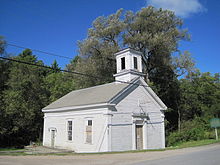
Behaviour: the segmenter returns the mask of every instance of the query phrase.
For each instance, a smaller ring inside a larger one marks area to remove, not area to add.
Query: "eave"
[[[101,103],[99,104],[95,104],[85,105],[75,106],[65,107],[50,109],[42,109],[42,112],[46,113],[53,112],[60,112],[69,111],[84,110],[93,109],[104,108],[108,108],[116,106],[114,105],[116,104],[105,103]]]

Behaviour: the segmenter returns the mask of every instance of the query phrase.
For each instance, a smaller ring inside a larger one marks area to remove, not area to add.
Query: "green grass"
[[[192,141],[180,143],[174,146],[168,147],[164,149],[160,149],[146,150],[134,150],[128,151],[114,152],[110,152],[92,153],[51,153],[45,154],[47,153],[31,154],[25,153],[26,150],[24,149],[6,148],[0,148],[0,156],[7,155],[16,156],[23,155],[21,156],[28,155],[38,155],[42,156],[51,155],[61,156],[72,155],[83,155],[100,154],[115,154],[132,153],[145,152],[160,151],[162,152],[168,150],[180,149],[185,148],[201,146],[206,145],[217,143],[220,143],[220,140],[216,141],[218,140],[210,139],[206,139],[208,140]],[[17,150],[19,152],[16,152]],[[13,152],[14,150],[15,152]]]
[[[165,148],[169,150],[172,149],[179,149],[183,148],[194,147],[206,145],[217,143],[220,143],[220,140],[208,139],[204,140],[196,141],[183,142],[178,144],[174,146],[169,147]]]
[[[0,151],[21,151],[26,149],[11,148],[0,148]]]
[[[20,156],[31,155],[24,152],[16,152],[12,153],[6,152],[2,152],[1,154],[0,152],[0,156]]]
[[[205,140],[195,141],[183,142],[178,144],[178,145],[170,147],[166,147],[165,149],[155,149],[139,150],[132,150],[128,151],[114,152],[109,152],[93,153],[79,153],[81,155],[92,154],[110,154],[127,153],[133,153],[144,152],[161,151],[171,150],[175,149],[179,149],[191,147],[194,147],[206,145],[217,143],[220,143],[220,140],[216,141],[218,140],[211,139],[207,139]],[[74,153],[74,154],[78,154],[78,153]]]
[[[12,148],[0,148],[0,156],[7,155],[19,156],[20,155],[26,155],[26,153],[23,153],[27,150],[26,149],[22,149]]]
[[[57,154],[55,153],[54,155],[83,155],[100,154],[112,154],[129,153],[133,153],[144,152],[161,151],[171,150],[178,149],[193,147],[201,146],[206,145],[217,143],[220,143],[220,140],[216,141],[218,140],[210,139],[205,139],[207,140],[193,141],[192,141],[180,143],[178,145],[170,147],[166,147],[165,149],[156,149],[140,150],[135,150],[114,152],[109,152],[93,153],[67,153],[61,154],[63,153],[57,153]]]
[[[67,153],[61,154],[59,153],[54,155],[70,155],[74,154],[79,155],[86,155],[90,154],[88,155],[95,154],[111,154],[128,153],[133,153],[144,152],[161,151],[176,149],[186,148],[190,147],[194,147],[206,145],[217,143],[220,143],[220,140],[216,141],[218,140],[210,139],[206,139],[208,140],[192,141],[180,143],[177,145],[172,147],[168,147],[164,149],[156,149],[140,150],[132,150],[128,151],[114,152],[109,152],[93,153]]]

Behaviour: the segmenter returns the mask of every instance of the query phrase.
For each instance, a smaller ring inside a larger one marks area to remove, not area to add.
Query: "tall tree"
[[[58,65],[57,61],[55,59],[51,66],[51,68],[53,68],[52,72],[60,72],[60,68],[61,69]]]
[[[107,18],[103,16],[97,18],[93,23],[93,27],[88,30],[88,37],[84,40],[78,43],[79,49],[79,57],[81,57],[80,62],[76,65],[75,69],[80,72],[87,73],[85,74],[96,76],[94,77],[99,77],[98,79],[90,77],[77,77],[77,86],[80,88],[91,86],[108,82],[113,81],[112,75],[115,71],[115,60],[113,54],[120,49],[119,42],[121,35],[122,30],[123,32],[124,23],[120,19],[122,13],[122,9],[116,12],[116,13],[109,16]]]
[[[5,133],[7,127],[5,127],[5,114],[4,109],[5,105],[3,100],[3,96],[4,92],[8,87],[6,82],[8,81],[9,77],[9,70],[11,63],[9,61],[2,59],[0,59],[0,91],[0,143],[3,142],[4,137],[4,133]],[[6,56],[5,50],[6,44],[6,42],[3,37],[0,36],[0,56]]]
[[[182,24],[182,20],[174,15],[174,13],[170,11],[160,9],[158,10],[150,6],[151,7],[143,8],[136,13],[130,12],[126,12],[125,18],[126,30],[124,36],[124,43],[127,44],[133,48],[142,52],[145,58],[146,64],[146,73],[150,76],[152,72],[162,67],[162,68],[170,65],[172,53],[178,51],[178,42],[181,40],[186,40],[190,38],[186,30],[181,29]]]
[[[22,145],[26,144],[31,140],[35,140],[41,136],[42,131],[43,119],[41,110],[46,104],[46,97],[45,90],[43,82],[43,77],[46,73],[44,69],[15,62],[11,64],[9,71],[9,78],[7,82],[8,89],[4,91],[4,112],[5,116],[4,123],[4,127],[2,128],[4,137],[4,141],[2,141],[1,145]],[[30,49],[26,49],[18,56],[13,58],[18,60],[40,65],[43,65],[42,61],[38,61],[36,57],[32,53]]]
[[[209,72],[205,73],[201,73],[198,71],[196,72],[191,74],[188,78],[180,80],[181,97],[180,104],[181,113],[180,116],[181,121],[193,120],[196,117],[201,117],[207,120],[207,121],[212,118],[215,117],[220,117],[220,78],[219,73],[214,74],[216,75],[211,75]]]
[[[0,36],[0,55],[4,54],[5,51],[6,41],[5,41],[3,36]]]
[[[66,94],[71,91],[75,89],[75,85],[73,79],[73,77],[67,73],[62,73],[58,64],[55,60],[52,65],[53,70],[46,75],[44,79],[45,85],[46,88],[48,92],[47,91],[48,97],[48,104],[58,99]]]
[[[129,47],[142,52],[145,65],[143,70],[146,75],[146,81],[152,85],[157,93],[170,109],[166,116],[169,121],[169,125],[174,127],[176,130],[178,123],[177,119],[178,117],[178,107],[180,96],[178,77],[188,72],[193,68],[194,64],[188,52],[182,54],[178,49],[178,43],[182,40],[189,40],[189,35],[186,30],[182,29],[183,22],[180,18],[175,16],[173,12],[167,10],[157,9],[151,6],[149,7],[143,8],[135,13],[129,11],[125,12],[121,9],[114,14],[105,17],[103,16],[99,17],[93,22],[93,26],[89,29],[87,38],[79,43],[79,56],[81,59],[74,68],[74,70],[99,77],[98,79],[87,77],[76,77],[76,88],[81,88],[113,81],[113,75],[115,72],[115,58],[113,54],[124,48]]]
[[[125,47],[130,47],[143,53],[143,58],[145,62],[145,67],[144,72],[147,74],[151,81],[155,81],[155,77],[160,77],[156,74],[164,70],[171,70],[175,74],[175,69],[190,69],[190,57],[186,59],[189,61],[184,61],[184,65],[178,66],[183,63],[178,62],[182,59],[176,58],[172,61],[172,53],[179,52],[178,47],[178,42],[181,40],[189,40],[189,35],[186,30],[181,30],[182,20],[175,16],[173,12],[167,10],[157,9],[153,7],[146,7],[135,13],[130,11],[123,13],[122,9],[118,10],[116,13],[106,17],[102,16],[97,18],[93,23],[93,27],[88,30],[88,37],[79,43],[79,55],[83,59],[76,68],[77,70],[98,75],[102,78],[101,82],[93,79],[81,80],[88,83],[87,86],[112,81],[112,76],[115,72],[115,63],[113,54],[121,49]],[[87,82],[91,80],[91,84]]]

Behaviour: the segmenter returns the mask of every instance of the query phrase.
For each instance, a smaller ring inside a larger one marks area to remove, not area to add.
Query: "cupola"
[[[134,50],[130,48],[129,48],[122,50],[119,52],[118,52],[115,54],[116,58],[116,65],[117,71],[115,75],[114,73],[115,80],[119,82],[121,81],[125,82],[129,82],[133,79],[137,77],[143,77],[145,74],[142,73],[142,53],[138,51]]]

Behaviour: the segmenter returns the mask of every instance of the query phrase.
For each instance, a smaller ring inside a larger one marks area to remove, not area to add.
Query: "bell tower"
[[[130,82],[133,79],[137,77],[143,77],[145,74],[142,73],[142,53],[138,51],[136,51],[130,48],[128,48],[126,49],[120,51],[115,54],[116,58],[116,66],[117,70],[116,74],[112,75],[114,76],[116,81]]]

